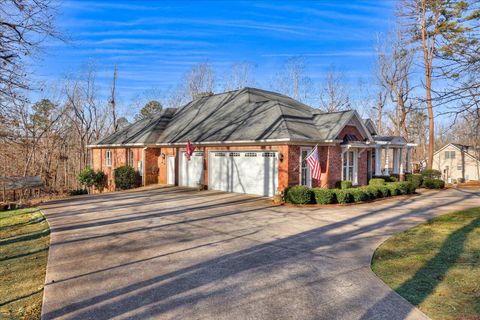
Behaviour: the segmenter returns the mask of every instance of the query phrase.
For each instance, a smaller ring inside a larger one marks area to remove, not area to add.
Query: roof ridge
[[[288,124],[288,121],[286,121],[285,116],[281,107],[280,106],[284,104],[278,101],[274,101],[275,104],[274,104],[280,113],[280,115],[282,119],[283,123],[284,123],[287,130],[287,131],[288,136],[291,140],[292,136],[290,133],[290,128]]]

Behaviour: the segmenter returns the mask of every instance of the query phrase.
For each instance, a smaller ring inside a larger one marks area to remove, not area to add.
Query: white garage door
[[[188,162],[185,152],[181,152],[180,156],[179,173],[179,186],[196,187],[199,183],[204,184],[203,152],[194,152],[192,156]]]
[[[209,152],[209,158],[208,189],[268,196],[272,196],[276,193],[278,185],[278,152],[260,152],[240,151],[230,152],[227,151],[223,152]]]

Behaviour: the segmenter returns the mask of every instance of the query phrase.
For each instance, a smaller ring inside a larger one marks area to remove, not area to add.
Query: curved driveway
[[[371,257],[376,247],[392,234],[442,213],[480,205],[479,189],[449,190],[353,206],[323,207],[299,207],[274,206],[262,198],[211,191],[200,192],[173,187],[167,187],[75,198],[46,204],[42,207],[52,230],[42,315],[44,319],[224,319],[425,319],[424,315],[391,290],[373,274],[370,268]]]

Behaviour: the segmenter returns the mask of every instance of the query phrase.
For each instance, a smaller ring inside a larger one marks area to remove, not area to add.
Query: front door
[[[175,157],[173,156],[168,156],[167,159],[167,184],[172,185],[176,184],[175,183]]]
[[[306,163],[305,159],[312,149],[311,147],[301,147],[300,150],[300,184],[304,186],[311,187],[312,187],[311,170],[307,163]]]

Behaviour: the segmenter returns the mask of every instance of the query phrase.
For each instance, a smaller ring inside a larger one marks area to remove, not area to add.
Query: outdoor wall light
[[[279,153],[278,157],[280,162],[283,162],[284,155],[282,154],[284,153]]]
[[[164,161],[166,156],[165,153],[161,153],[161,157]]]

